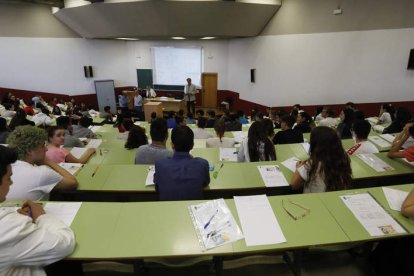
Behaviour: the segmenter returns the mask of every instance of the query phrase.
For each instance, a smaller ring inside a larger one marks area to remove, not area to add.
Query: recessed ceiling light
[[[172,39],[179,40],[187,39],[184,37],[172,37]]]
[[[115,38],[115,39],[119,40],[123,40],[136,41],[140,39],[137,38]]]
[[[214,39],[217,37],[203,37],[200,39],[207,40]]]

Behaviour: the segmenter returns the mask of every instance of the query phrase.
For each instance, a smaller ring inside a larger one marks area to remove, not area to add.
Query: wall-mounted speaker
[[[250,69],[250,81],[251,83],[255,83],[255,73],[256,69]]]
[[[414,70],[414,49],[411,49],[410,52],[409,59],[407,67],[407,70]]]
[[[85,78],[92,78],[93,76],[93,70],[92,66],[85,66],[83,67],[84,73]]]

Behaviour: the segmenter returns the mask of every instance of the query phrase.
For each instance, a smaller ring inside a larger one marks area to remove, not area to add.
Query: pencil
[[[99,164],[95,169],[93,173],[92,172],[92,177],[94,177],[98,170],[100,166]]]

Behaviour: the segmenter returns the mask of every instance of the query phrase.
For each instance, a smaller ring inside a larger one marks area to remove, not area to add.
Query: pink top
[[[63,148],[59,148],[54,146],[50,146],[50,144],[46,153],[46,157],[53,161],[57,163],[65,162],[66,157],[69,153],[69,151]]]

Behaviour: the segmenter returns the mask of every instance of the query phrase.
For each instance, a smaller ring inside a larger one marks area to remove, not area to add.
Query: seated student
[[[377,153],[379,152],[375,145],[368,141],[367,139],[371,129],[371,125],[367,121],[363,120],[357,120],[353,125],[352,135],[355,137],[356,144],[354,146],[347,150],[348,155],[359,154],[364,154]]]
[[[205,139],[212,138],[213,136],[210,132],[206,131],[205,128],[207,121],[208,120],[204,117],[199,117],[197,123],[197,128],[193,129],[194,137],[196,139]]]
[[[55,119],[51,117],[50,111],[45,107],[41,105],[40,112],[38,113],[32,117],[32,121],[35,122],[35,125],[39,125],[48,126],[55,122]]]
[[[196,117],[197,119],[201,117],[204,117],[204,113],[205,114],[203,110],[202,109],[198,109],[196,112]]]
[[[155,164],[156,161],[162,158],[171,157],[174,153],[170,150],[166,149],[166,143],[168,136],[168,129],[166,120],[162,118],[157,118],[151,123],[150,128],[150,135],[152,140],[151,144],[143,145],[138,148],[135,159],[135,164]]]
[[[34,109],[35,103],[32,101],[31,100],[25,108],[24,107],[24,111],[25,111],[27,115],[34,116],[35,114]]]
[[[154,122],[157,118],[157,113],[156,112],[152,112],[150,116],[151,116],[150,120],[150,124]]]
[[[228,131],[241,131],[242,129],[242,124],[240,123],[238,115],[235,113],[231,113],[227,115],[226,116],[224,120],[225,122],[225,130]]]
[[[350,163],[350,159],[343,148],[340,140],[335,130],[329,127],[317,127],[312,130],[310,138],[310,157],[308,160],[296,162],[296,170],[291,180],[291,186],[293,190],[299,190],[303,189],[303,193],[312,193],[330,191],[340,190],[348,188],[351,184],[352,178],[352,171]]]
[[[266,118],[262,121],[266,135],[269,139],[271,141],[272,141],[275,135],[273,122],[268,118]]]
[[[326,112],[326,118],[325,118],[320,121],[319,122],[318,126],[325,126],[333,128],[338,124],[338,122],[336,118],[333,118],[335,113],[334,112],[331,108],[328,108]]]
[[[12,166],[14,172],[12,179],[15,184],[11,188],[9,193],[6,199],[19,199],[42,200],[47,200],[52,189],[69,190],[77,189],[78,183],[76,178],[64,169],[54,162],[47,158],[45,154],[47,149],[45,145],[47,138],[47,133],[42,129],[31,126],[23,126],[14,130],[9,136],[7,140],[9,147],[16,150],[19,160]]]
[[[248,119],[245,116],[244,112],[241,110],[237,111],[237,112],[239,119],[239,121],[242,125],[247,124],[249,123]]]
[[[207,119],[206,128],[214,128],[214,127],[216,123],[216,115],[214,111],[212,110],[208,110],[206,114]]]
[[[302,133],[310,133],[312,128],[314,127],[314,123],[310,115],[306,112],[302,111],[301,113],[300,111],[297,117],[296,124],[293,128],[293,129],[301,132]]]
[[[345,105],[346,110],[347,109],[350,109],[354,111],[354,112],[358,110],[355,104],[356,103],[351,102],[347,102]]]
[[[200,158],[193,158],[189,153],[194,144],[194,136],[192,130],[186,126],[180,126],[173,129],[171,137],[172,142],[172,146],[174,150],[174,155],[169,158],[163,158],[155,162],[155,172],[154,176],[155,190],[158,192],[160,200],[195,200],[203,198],[203,188],[207,186],[210,182],[209,165],[207,160]]]
[[[390,104],[382,104],[380,110],[380,115],[379,113],[377,124],[391,124],[394,119],[394,115],[395,111],[393,106]]]
[[[314,115],[313,119],[315,122],[319,122],[320,121],[326,117],[326,111],[327,109],[323,106],[317,106],[316,109],[315,115]]]
[[[10,133],[10,131],[7,126],[7,122],[5,118],[0,117],[0,144],[5,144],[7,138]]]
[[[56,122],[57,126],[62,127],[65,131],[64,147],[70,147],[68,148],[77,147],[84,147],[85,145],[80,139],[72,135],[72,131],[73,129],[72,125],[71,120],[69,117],[65,116],[60,116],[60,117],[56,119]]]
[[[18,109],[16,112],[16,113],[9,123],[9,128],[12,130],[19,126],[28,125],[34,126],[35,124],[34,122],[27,119],[26,116],[27,116],[24,110],[22,109]]]
[[[187,124],[196,124],[196,120],[194,118],[192,113],[188,113],[187,116],[186,121],[185,119],[186,123]]]
[[[138,148],[142,146],[143,145],[147,145],[148,143],[148,139],[145,132],[145,128],[144,128],[135,125],[131,127],[129,131],[127,140],[125,144],[125,148],[130,149]]]
[[[104,108],[104,112],[101,112],[99,115],[100,118],[105,118],[108,123],[113,123],[114,114],[111,111],[111,110],[110,106],[105,106]]]
[[[242,142],[238,154],[238,162],[248,162],[271,161],[276,160],[275,148],[273,144],[266,134],[263,123],[256,121],[251,126],[248,131],[248,135]]]
[[[206,141],[206,147],[209,148],[230,148],[234,147],[235,143],[236,143],[234,138],[232,138],[224,137],[225,129],[225,124],[223,119],[219,119],[214,127],[217,137],[212,138],[208,138]]]
[[[186,126],[186,121],[183,116],[179,115],[178,114],[175,118],[176,124],[178,126]]]
[[[256,112],[255,116],[255,120],[253,121],[262,121],[264,117],[264,114],[261,112]]]
[[[85,164],[89,159],[95,152],[96,150],[90,147],[79,159],[72,155],[67,149],[63,148],[65,137],[65,130],[61,127],[56,126],[52,126],[47,129],[48,137],[48,143],[46,155],[47,158],[57,163],[65,162],[72,163],[80,163]]]
[[[343,139],[347,139],[352,138],[352,135],[351,130],[353,125],[354,119],[354,111],[351,109],[347,108],[343,110],[342,110],[340,114],[340,121],[337,127],[337,132],[340,138]]]
[[[175,128],[177,125],[175,118],[175,116],[176,116],[174,111],[169,111],[168,114],[167,124],[168,128]]]
[[[304,141],[302,132],[292,129],[294,122],[294,118],[289,115],[285,115],[281,117],[281,131],[277,132],[273,139],[273,143],[276,144],[286,144],[299,143],[303,143]]]
[[[96,138],[96,136],[91,129],[88,128],[92,125],[92,119],[88,117],[83,116],[78,120],[78,124],[72,126],[72,134],[74,137],[81,138],[92,138],[90,139]]]
[[[11,117],[15,116],[16,112],[14,111],[15,107],[13,104],[9,103],[5,103],[4,105],[3,103],[4,109],[0,115],[4,118],[13,118]]]
[[[411,137],[414,138],[414,123],[407,123],[403,129],[403,131],[396,136],[392,143],[391,148],[388,153],[388,157],[393,158],[405,158],[410,162],[414,162],[414,146],[412,146],[402,151],[400,151],[400,150],[402,146],[407,140],[407,139]]]
[[[399,107],[396,113],[396,115],[394,121],[386,128],[384,129],[382,133],[384,134],[393,133],[398,133],[402,131],[404,126],[413,118],[410,112],[410,111],[405,108]]]
[[[75,238],[71,229],[59,219],[52,215],[46,214],[42,206],[31,201],[26,201],[19,210],[15,211],[11,209],[0,208],[0,243],[1,247],[0,256],[0,275],[46,275],[42,267],[48,265],[61,259],[70,254],[73,250],[75,246]],[[17,158],[16,152],[9,148],[0,146],[0,204],[4,201],[7,195],[9,188],[20,184],[11,181],[13,172],[11,164],[15,162]]]

